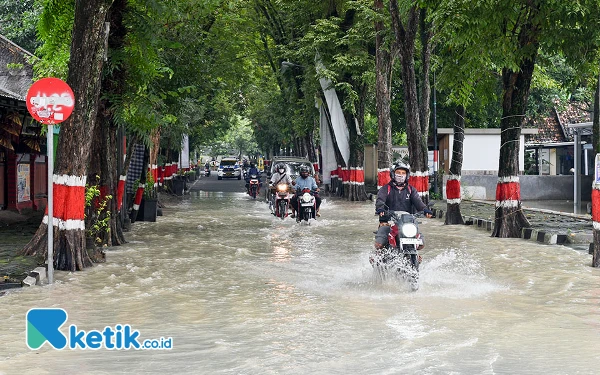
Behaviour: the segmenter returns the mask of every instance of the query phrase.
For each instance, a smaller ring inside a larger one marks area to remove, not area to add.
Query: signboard
[[[44,78],[34,83],[28,91],[26,98],[27,109],[34,119],[44,124],[57,124],[67,119],[71,114],[73,110],[75,102],[73,91],[65,82],[57,78]]]
[[[17,182],[18,202],[25,202],[31,200],[30,193],[30,164],[19,164],[17,168]]]

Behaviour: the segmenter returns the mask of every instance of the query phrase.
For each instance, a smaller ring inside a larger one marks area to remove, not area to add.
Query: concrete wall
[[[572,201],[574,197],[574,177],[561,175],[557,176],[521,175],[519,176],[521,187],[521,200],[568,200]],[[476,199],[495,200],[496,189],[498,177],[490,175],[465,175],[461,177],[461,194],[464,199]],[[583,175],[581,178],[581,201],[591,201],[591,187],[594,176],[587,176]],[[445,189],[447,176],[444,176],[443,193],[444,199],[446,199],[446,193]]]
[[[465,136],[463,144],[463,163],[462,168],[463,174],[481,174],[483,173],[497,175],[500,152],[500,129],[465,129],[471,132],[465,131]],[[448,173],[452,156],[454,135],[452,134],[445,134],[444,139],[440,143],[440,165],[439,169]],[[520,138],[519,151],[519,170],[524,171],[524,135],[522,134]],[[480,134],[473,134],[473,130],[481,132]]]

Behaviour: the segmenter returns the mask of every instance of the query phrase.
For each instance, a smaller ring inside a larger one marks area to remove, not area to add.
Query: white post
[[[47,193],[48,223],[47,234],[48,244],[47,248],[48,254],[48,264],[47,271],[49,284],[53,284],[53,207],[53,125],[49,123],[47,131],[47,139],[48,179],[48,195]]]

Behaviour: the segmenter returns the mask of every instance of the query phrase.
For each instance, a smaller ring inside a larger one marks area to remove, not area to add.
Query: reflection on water
[[[489,233],[464,226],[444,226],[440,220],[424,219],[421,228],[427,238],[419,292],[413,293],[397,281],[376,282],[368,257],[377,223],[372,202],[362,203],[324,200],[321,218],[307,226],[273,217],[264,202],[250,200],[243,193],[199,193],[166,207],[156,223],[135,222],[127,245],[109,250],[106,263],[79,273],[57,272],[55,285],[12,292],[0,298],[5,314],[0,321],[0,373],[12,374],[32,370],[43,373],[80,374],[146,373],[261,374],[413,374],[501,374],[594,373],[598,364],[591,348],[600,347],[600,270],[590,268],[590,255],[560,246],[550,246],[522,240],[489,238]],[[131,324],[144,338],[172,337],[174,348],[169,351],[53,350],[47,345],[33,352],[25,346],[25,314],[32,307],[61,307],[69,313],[67,324],[76,324],[79,329],[100,329],[118,324]]]

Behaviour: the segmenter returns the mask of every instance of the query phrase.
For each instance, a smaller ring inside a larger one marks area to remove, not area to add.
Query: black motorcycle
[[[390,217],[390,221],[384,225],[390,225],[390,231],[388,235],[387,244],[380,249],[375,249],[370,255],[369,259],[377,274],[383,280],[390,276],[396,276],[408,282],[412,291],[416,291],[419,287],[419,265],[421,261],[421,257],[417,252],[423,245],[423,240],[419,231],[417,218],[421,213],[415,215],[402,211],[397,212],[391,211],[384,213]]]
[[[308,224],[310,224],[309,219],[316,219],[316,200],[313,193],[311,189],[305,188],[298,195],[298,206],[296,218],[297,222],[301,222],[304,221]]]
[[[210,175],[210,169],[209,167],[205,167],[204,169],[204,173],[205,177],[209,177]]]

